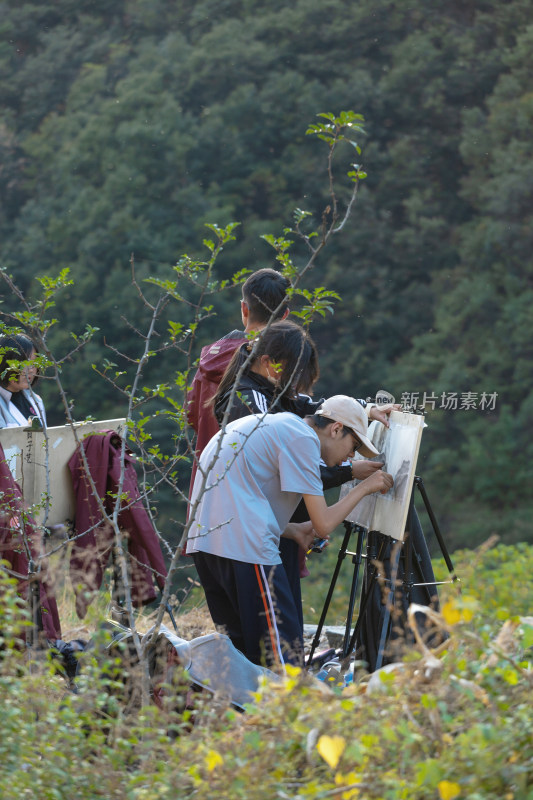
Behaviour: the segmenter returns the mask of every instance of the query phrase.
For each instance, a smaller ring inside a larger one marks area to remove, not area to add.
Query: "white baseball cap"
[[[344,395],[335,395],[325,400],[315,413],[319,415],[341,423],[352,430],[355,435],[361,441],[362,445],[357,452],[368,459],[379,455],[379,451],[376,449],[367,436],[368,422],[368,418],[362,405],[358,401],[351,397]]]

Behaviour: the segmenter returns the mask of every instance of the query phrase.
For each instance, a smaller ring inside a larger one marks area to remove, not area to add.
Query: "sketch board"
[[[368,436],[380,454],[374,461],[386,462],[383,469],[394,477],[394,486],[385,495],[375,494],[365,497],[348,515],[347,520],[373,531],[378,531],[397,540],[403,541],[422,432],[425,425],[424,419],[421,415],[392,410],[390,417],[390,428],[376,421],[372,422],[369,428]],[[341,498],[360,481],[352,481],[341,486]]]
[[[37,522],[51,525],[63,523],[74,518],[75,504],[71,475],[67,464],[76,449],[76,441],[72,427],[66,425],[48,428],[46,434],[48,441],[48,460],[47,456],[46,439],[44,432],[22,427],[4,428],[0,430],[0,439],[7,462],[15,479],[20,487],[27,506],[35,506],[31,514]],[[91,422],[75,423],[76,433],[80,441],[88,435],[112,429],[122,436],[125,428],[125,418]],[[48,493],[50,497],[49,505],[42,501]]]

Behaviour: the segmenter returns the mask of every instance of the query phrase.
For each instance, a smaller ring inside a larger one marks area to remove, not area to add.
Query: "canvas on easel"
[[[368,530],[377,531],[398,541],[403,541],[422,433],[425,423],[422,415],[400,411],[391,411],[389,428],[374,420],[369,427],[368,436],[380,454],[372,460],[384,462],[383,470],[391,474],[394,480],[394,485],[385,495],[377,494],[367,496],[347,515],[347,520]],[[341,498],[359,481],[353,481],[343,485],[341,489]]]
[[[0,442],[3,448],[6,460],[28,506],[35,506],[32,515],[37,523],[50,525],[61,524],[74,518],[75,510],[75,500],[68,463],[76,448],[76,439],[71,425],[46,428],[46,437],[42,430],[20,427],[4,428],[0,430]],[[122,436],[125,430],[125,418],[108,420],[74,423],[79,442],[89,434],[97,434],[109,430],[115,431]]]

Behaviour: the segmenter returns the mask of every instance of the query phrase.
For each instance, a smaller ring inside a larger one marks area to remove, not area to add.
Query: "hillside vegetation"
[[[533,35],[531,4],[525,0],[473,3],[377,0],[282,3],[235,0],[169,3],[162,0],[22,2],[1,1],[0,90],[0,262],[30,296],[36,289],[35,277],[69,268],[75,283],[63,293],[58,310],[59,325],[51,341],[59,357],[88,322],[100,330],[77,362],[64,364],[62,376],[80,418],[89,413],[103,419],[122,415],[121,398],[89,368],[110,355],[103,343],[136,354],[135,333],[123,319],[137,320],[137,292],[130,284],[130,257],[133,252],[139,280],[149,275],[163,279],[182,253],[200,254],[206,223],[241,222],[234,245],[225,249],[218,264],[218,277],[274,263],[274,253],[259,235],[280,234],[297,206],[319,217],[328,201],[323,151],[303,134],[319,113],[351,108],[366,118],[360,161],[368,174],[350,223],[306,278],[307,286],[323,285],[341,294],[335,313],[312,327],[320,349],[322,378],[316,392],[373,395],[381,387],[419,403],[431,396],[419,465],[450,547],[476,545],[495,532],[509,543],[532,539],[531,508],[533,394],[531,389],[532,291],[531,71]],[[239,325],[237,288],[214,299],[215,317],[205,321],[196,347]],[[52,424],[64,421],[54,386],[44,388]],[[176,365],[161,362],[146,374],[155,384]],[[168,498],[163,512],[167,523],[172,515]]]
[[[263,685],[243,714],[205,691],[196,696],[181,669],[158,706],[138,703],[139,676],[120,646],[112,647],[98,608],[85,621],[94,646],[83,654],[75,691],[69,691],[58,661],[20,644],[28,620],[3,569],[0,574],[0,702],[2,713],[0,797],[10,800],[174,800],[182,798],[432,800],[533,800],[533,530],[533,393],[530,376],[533,353],[533,232],[532,127],[533,13],[529,0],[432,1],[252,0],[43,0],[0,0],[0,278],[11,274],[21,293],[3,292],[2,319],[44,293],[39,320],[65,391],[63,400],[77,419],[123,417],[130,394],[146,471],[158,461],[169,469],[155,494],[148,494],[151,514],[175,552],[183,524],[191,464],[183,406],[191,366],[203,345],[238,326],[242,271],[282,264],[270,244],[299,218],[306,232],[332,219],[325,141],[304,135],[320,114],[352,110],[364,118],[355,148],[342,144],[332,168],[340,205],[346,206],[352,188],[342,165],[355,159],[365,173],[350,218],[303,279],[303,292],[325,287],[322,306],[334,306],[311,323],[322,369],[315,396],[338,393],[372,397],[380,387],[427,412],[418,466],[461,582],[441,587],[441,615],[433,623],[450,635],[438,653],[417,644],[408,648],[401,666],[371,683],[362,669],[346,689],[332,689],[293,669],[282,683]],[[305,621],[317,620],[337,556],[334,546],[311,562],[311,576],[303,582]],[[343,624],[352,572],[346,565],[333,598],[330,623]],[[40,381],[51,425],[64,424],[64,411],[56,382]],[[162,288],[179,304],[162,310],[150,337],[142,338],[154,317],[148,301]],[[194,311],[194,282],[216,249],[205,298]],[[178,616],[179,631],[190,637],[199,633],[194,613]],[[423,512],[423,527],[434,551],[438,578],[447,575]],[[177,583],[190,589],[192,565],[181,559]],[[301,240],[289,249],[296,268],[309,257]],[[62,613],[66,640],[80,634],[79,622]],[[502,542],[492,549],[481,544],[495,534]],[[140,616],[139,631],[152,620]]]

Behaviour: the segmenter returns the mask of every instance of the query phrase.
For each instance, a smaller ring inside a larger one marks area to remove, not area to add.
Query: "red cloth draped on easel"
[[[42,568],[43,564],[40,558],[43,552],[41,531],[26,510],[20,488],[14,479],[6,460],[3,448],[0,443],[0,558],[7,561],[11,570],[17,579],[17,591],[25,600],[29,602],[29,581],[30,573],[29,557],[33,560],[36,570],[41,566],[41,570],[37,573],[35,579],[39,581],[40,608],[44,635],[51,640],[61,639],[61,632],[58,609],[53,591],[46,579],[46,571]]]
[[[76,597],[76,610],[79,617],[83,618],[95,593],[99,590],[114,542],[114,533],[110,524],[104,519],[98,499],[102,499],[107,513],[112,514],[116,500],[113,496],[118,490],[122,465],[121,453],[122,439],[115,431],[105,431],[101,434],[93,434],[85,438],[81,444],[83,448],[96,493],[92,490],[79,447],[68,463],[72,475],[76,501],[75,536],[70,562],[70,574]],[[121,501],[122,507],[118,519],[119,528],[126,532],[133,604],[139,606],[156,598],[154,579],[161,590],[164,586],[167,571],[158,537],[140,496],[133,457],[127,448],[124,455],[124,479],[122,493],[128,497]]]

